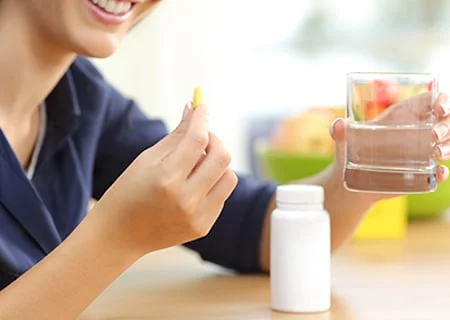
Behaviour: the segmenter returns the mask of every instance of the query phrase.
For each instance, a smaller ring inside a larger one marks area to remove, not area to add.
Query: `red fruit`
[[[397,83],[380,80],[375,80],[372,85],[372,92],[374,103],[380,107],[386,108],[395,103],[397,96],[399,92],[399,86]]]
[[[372,120],[380,114],[386,109],[386,107],[378,105],[373,101],[367,101],[365,104],[364,113],[364,117],[366,121],[368,120]]]

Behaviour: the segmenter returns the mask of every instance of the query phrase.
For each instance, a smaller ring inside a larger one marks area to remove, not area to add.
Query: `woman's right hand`
[[[220,213],[225,201],[233,190],[238,180],[229,167],[230,157],[216,137],[208,132],[207,117],[202,107],[190,113],[180,124],[177,129],[153,147],[141,153],[108,190],[89,214],[64,242],[22,276],[0,292],[0,318],[15,319],[69,319],[76,318],[102,291],[134,262],[147,253],[193,240],[207,234]]]
[[[217,137],[208,131],[208,119],[204,105],[194,110],[190,108],[185,109],[183,119],[177,128],[157,144],[140,154],[97,203],[90,215],[99,225],[99,231],[106,235],[108,240],[114,245],[131,253],[141,256],[149,252],[184,243],[205,236],[214,224],[223,207],[224,203],[236,186],[237,177],[229,168],[230,156]]]

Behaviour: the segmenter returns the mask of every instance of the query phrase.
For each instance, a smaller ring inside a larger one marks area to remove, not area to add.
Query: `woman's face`
[[[22,3],[22,9],[26,12],[28,21],[32,21],[34,27],[42,29],[47,38],[54,40],[57,44],[78,54],[94,57],[106,57],[114,53],[127,30],[154,6],[157,0],[27,0],[8,0]]]

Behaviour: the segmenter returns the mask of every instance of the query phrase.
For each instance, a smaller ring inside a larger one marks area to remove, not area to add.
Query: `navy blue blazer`
[[[46,99],[47,113],[47,128],[45,138],[32,182],[28,178],[0,129],[0,289],[5,287],[30,268],[57,246],[69,235],[85,216],[88,202],[91,197],[98,199],[141,151],[153,145],[168,133],[163,122],[146,116],[134,101],[126,98],[110,85],[87,59],[78,57]],[[239,176],[239,182],[234,192],[227,201],[222,213],[208,235],[201,239],[185,244],[189,248],[195,250],[203,259],[240,272],[259,272],[258,260],[260,233],[267,205],[275,190],[274,184],[254,181],[247,177]]]

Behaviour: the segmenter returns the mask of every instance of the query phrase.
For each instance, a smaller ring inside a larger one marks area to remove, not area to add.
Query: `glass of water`
[[[347,121],[344,184],[346,188],[353,191],[400,194],[421,193],[433,192],[437,188],[436,173],[436,160],[434,156],[434,142],[432,131],[437,121],[437,117],[432,108],[432,104],[437,97],[438,89],[438,76],[434,74],[368,73],[349,73],[347,77],[347,100],[346,113]]]

